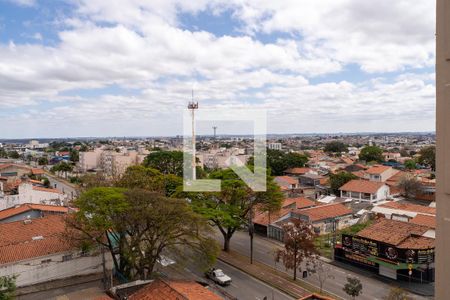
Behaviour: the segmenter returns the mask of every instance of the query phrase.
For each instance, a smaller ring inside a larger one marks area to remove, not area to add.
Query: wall
[[[14,274],[18,275],[16,282],[17,286],[19,287],[41,283],[59,279],[67,278],[79,275],[85,275],[103,272],[102,263],[102,258],[101,254],[94,256],[81,256],[77,253],[74,253],[74,259],[63,262],[62,259],[63,256],[72,253],[70,252],[66,252],[33,259],[0,266],[0,276],[14,275]],[[105,253],[106,265],[108,270],[112,270],[112,260],[109,253]],[[48,259],[52,260],[49,262],[41,262]]]

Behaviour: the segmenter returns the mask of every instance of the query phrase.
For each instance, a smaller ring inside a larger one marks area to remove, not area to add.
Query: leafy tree
[[[40,157],[38,160],[38,164],[42,166],[43,165],[48,165],[48,159],[45,157]]]
[[[404,148],[403,147],[400,151],[400,155],[403,157],[408,157],[410,155],[408,151]]]
[[[70,161],[75,162],[79,162],[79,151],[78,151],[75,149],[71,149],[70,152]]]
[[[404,196],[412,198],[416,197],[417,192],[419,192],[422,186],[420,182],[417,179],[410,175],[406,175],[401,178],[397,186],[403,191]]]
[[[330,174],[329,179],[330,186],[332,191],[335,195],[339,195],[339,188],[341,187],[348,182],[359,177],[351,173],[345,172],[340,172],[336,174]]]
[[[297,167],[304,167],[308,160],[307,156],[302,154],[296,153],[287,153],[287,154],[282,151],[278,150],[267,149],[266,156],[267,166],[271,171],[271,175],[276,176],[284,175],[283,172],[287,169]],[[248,164],[253,165],[254,158],[250,157]]]
[[[20,154],[16,151],[12,151],[8,152],[8,157],[14,159],[18,159],[20,158]]]
[[[173,195],[176,191],[178,187],[182,185],[182,178],[171,174],[166,175],[155,169],[149,168],[142,166],[130,166],[125,172],[121,178],[117,181],[117,186],[121,187],[130,188],[137,188],[144,189],[152,191],[159,192],[168,196]]]
[[[4,148],[0,148],[0,158],[7,158],[8,156],[8,154]]]
[[[284,236],[284,249],[279,249],[276,253],[275,259],[277,262],[282,261],[286,268],[294,271],[293,279],[296,280],[297,276],[297,270],[301,270],[301,263],[307,259],[312,259],[317,253],[314,242],[315,234],[313,231],[312,226],[304,221],[297,219],[293,219],[282,227]]]
[[[96,244],[107,248],[111,253],[115,267],[118,271],[129,279],[147,279],[152,277],[156,264],[166,257],[174,260],[179,264],[190,261],[197,263],[199,267],[206,268],[213,264],[218,251],[215,241],[207,236],[208,228],[206,221],[199,215],[193,212],[189,204],[184,200],[166,197],[158,193],[141,189],[134,189],[130,190],[119,188],[104,187],[91,189],[84,193],[75,201],[75,205],[79,210],[68,219],[69,228],[74,232],[70,236],[73,241],[78,243],[92,241]]]
[[[332,141],[328,143],[325,146],[324,150],[325,152],[336,153],[348,152],[348,148],[346,144],[345,144],[341,141]]]
[[[433,171],[436,170],[436,150],[435,146],[427,146],[429,147],[422,148],[419,152],[420,156],[418,159],[418,163],[424,165],[429,166]]]
[[[179,151],[158,151],[149,154],[145,159],[143,164],[147,167],[153,168],[160,171],[164,174],[173,174],[179,176],[183,176],[183,152]]]
[[[50,182],[48,178],[44,178],[43,181],[43,183],[44,187],[49,188],[50,186]]]
[[[16,285],[15,280],[16,282],[16,277],[14,276],[0,276],[0,300],[10,300],[15,299],[15,295]]]
[[[371,161],[382,162],[383,160],[383,154],[382,156],[383,151],[382,149],[376,146],[365,146],[361,151],[359,155],[359,159],[368,162],[373,162]]]
[[[68,163],[64,162],[61,162],[51,168],[50,170],[52,173],[61,172],[65,175],[66,179],[67,177],[67,173],[72,171],[73,170],[73,166]]]
[[[404,164],[405,168],[409,170],[416,169],[416,161],[412,159],[408,159],[410,160],[406,160]]]
[[[354,277],[347,277],[347,282],[344,287],[343,290],[345,292],[354,299],[359,296],[362,292],[362,284],[358,278]]]
[[[186,198],[190,199],[194,210],[204,216],[211,224],[219,229],[222,234],[224,239],[223,250],[229,251],[231,239],[236,230],[248,223],[251,212],[256,206],[267,209],[276,207],[280,208],[283,197],[281,191],[270,176],[267,180],[267,190],[264,192],[255,192],[248,187],[230,168],[212,173],[209,178],[222,180],[221,192],[210,192],[188,193],[179,191],[176,196],[180,198]]]
[[[383,298],[385,300],[409,300],[413,298],[409,297],[407,292],[402,289],[398,287],[392,287],[388,295]]]

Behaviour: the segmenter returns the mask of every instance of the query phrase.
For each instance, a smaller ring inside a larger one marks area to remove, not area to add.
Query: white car
[[[224,274],[222,270],[220,269],[216,269],[212,268],[205,273],[206,277],[212,280],[218,284],[223,286],[230,285],[232,281],[230,277]]]

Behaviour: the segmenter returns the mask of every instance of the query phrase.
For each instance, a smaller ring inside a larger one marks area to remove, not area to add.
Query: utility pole
[[[196,180],[196,146],[195,127],[195,110],[198,109],[198,102],[194,102],[194,92],[192,89],[192,100],[188,105],[188,109],[190,109],[192,114],[192,180]]]
[[[248,224],[250,240],[250,264],[253,264],[253,241],[254,233],[253,214],[253,200],[251,200],[250,208],[249,213],[249,224]]]
[[[105,251],[105,247],[103,246],[101,246],[102,258],[103,276],[103,285],[105,292],[108,288],[108,281],[106,269]]]

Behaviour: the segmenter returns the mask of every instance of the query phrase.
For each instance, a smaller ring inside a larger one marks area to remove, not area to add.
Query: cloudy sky
[[[435,90],[434,83],[435,3],[429,0],[386,0],[372,1],[350,0],[188,0],[0,0],[0,138],[91,136],[133,136],[176,135],[182,132],[182,111],[190,99],[192,87],[201,107],[226,107],[242,109],[264,109],[268,111],[268,132],[275,133],[346,132],[381,131],[434,131]]]

